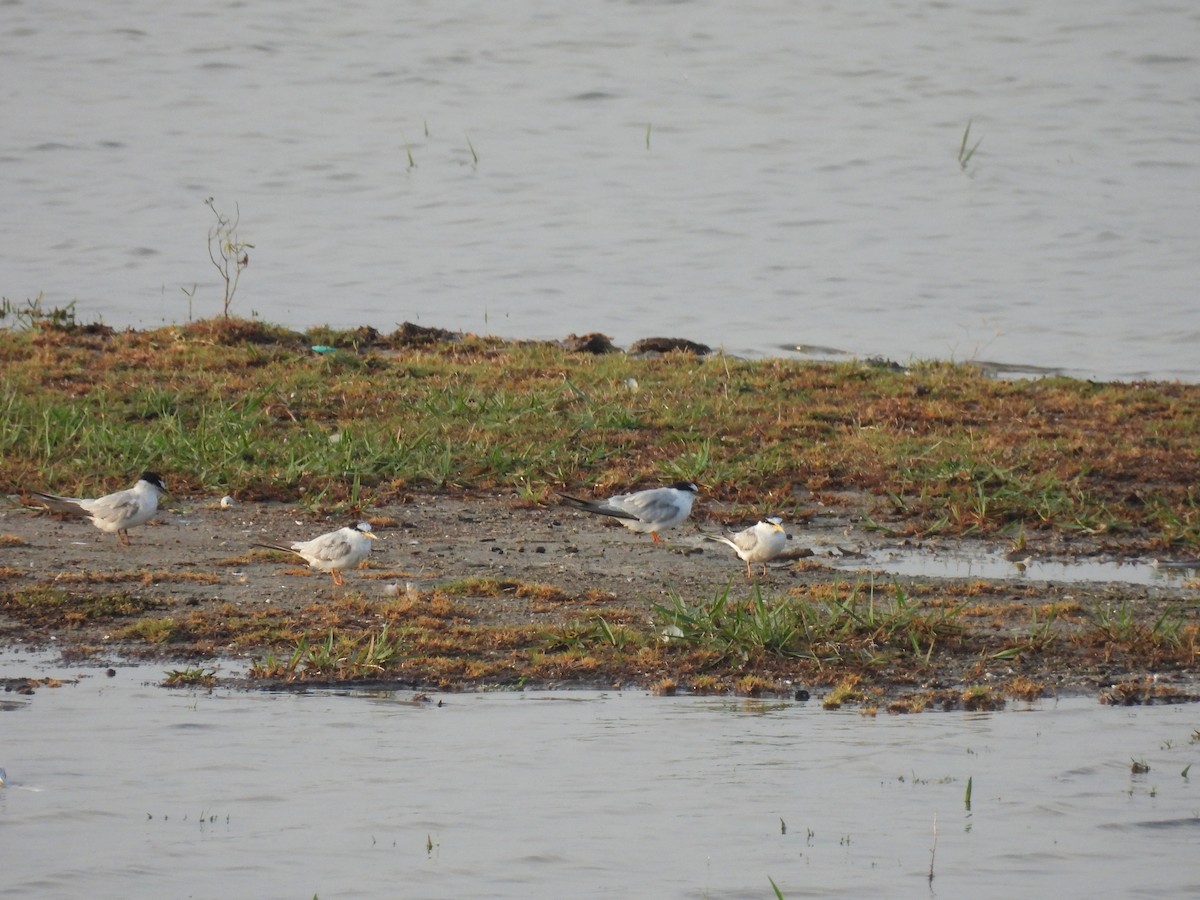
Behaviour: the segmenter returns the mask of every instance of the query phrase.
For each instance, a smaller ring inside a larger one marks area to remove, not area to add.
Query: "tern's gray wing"
[[[92,518],[108,522],[115,522],[124,521],[134,518],[141,510],[141,505],[138,497],[133,491],[121,491],[93,500],[87,500],[77,501],[80,508]]]
[[[343,528],[315,538],[305,544],[294,545],[311,564],[319,568],[341,569],[365,559],[371,550],[370,545],[365,546],[367,539],[358,540],[361,535],[348,528]]]
[[[315,561],[327,564],[335,563],[351,555],[354,549],[350,541],[340,533],[334,532],[320,537],[304,545],[303,553]]]
[[[736,534],[730,535],[730,539],[737,548],[744,553],[748,553],[754,550],[759,544],[759,536],[755,528],[748,528]]]
[[[582,499],[565,494],[558,494],[571,506],[582,511],[621,519],[636,520],[640,518],[634,514],[610,506],[611,501],[605,501],[599,503]]]
[[[670,489],[653,489],[626,495],[619,495],[610,499],[606,504],[613,508],[635,516],[644,523],[652,523],[669,521],[677,517],[682,509],[676,492]]]

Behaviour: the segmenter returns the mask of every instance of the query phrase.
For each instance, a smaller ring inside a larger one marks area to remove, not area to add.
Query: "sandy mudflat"
[[[405,504],[366,510],[380,538],[366,568],[348,572],[340,597],[360,595],[368,609],[406,594],[420,596],[442,584],[473,577],[552,585],[562,593],[554,602],[538,602],[515,592],[461,599],[474,625],[561,625],[605,608],[629,611],[649,626],[653,606],[676,594],[692,602],[715,597],[732,582],[735,594],[750,595],[743,566],[725,546],[700,540],[701,533],[721,531],[724,509],[702,500],[692,518],[658,545],[611,522],[560,506],[538,506],[512,498],[413,494]],[[9,597],[39,586],[60,588],[73,595],[121,592],[144,602],[150,615],[179,621],[223,609],[251,613],[269,610],[282,617],[306,615],[335,599],[330,577],[251,549],[252,542],[303,540],[350,522],[320,518],[292,505],[240,503],[225,510],[213,499],[173,499],[150,525],[134,530],[129,548],[80,521],[59,518],[12,503],[0,510],[0,590]],[[1149,588],[1126,585],[1029,583],[1014,568],[1011,579],[937,580],[936,592],[951,601],[1007,610],[964,620],[999,637],[1016,621],[1027,627],[1025,609],[1055,603],[1127,602],[1149,621],[1168,608],[1196,608],[1196,582],[1177,578]],[[0,647],[54,646],[79,659],[118,660],[124,655],[170,660],[261,656],[263,648],[202,640],[147,643],[113,634],[138,616],[79,621],[79,617],[28,615],[0,610]],[[858,553],[902,543],[862,528],[851,497],[843,509],[813,508],[804,521],[788,523],[794,549],[772,565],[763,589],[775,596],[820,583],[870,583],[870,567],[854,568]],[[1099,690],[1109,683],[1149,675],[1155,660],[1079,658],[1050,653],[1013,662],[981,659],[977,643],[968,655],[933,662],[923,677],[934,685],[1010,677],[1016,672],[1045,680],[1051,688]],[[1071,546],[1031,547],[1031,551],[1065,556],[1101,552],[1099,545],[1079,541]],[[1196,669],[1177,665],[1163,676],[1184,686],[1194,678]],[[931,580],[881,576],[877,584],[929,585]],[[607,674],[599,670],[589,680],[603,682]],[[886,683],[887,670],[874,675]],[[901,680],[911,685],[911,670]]]

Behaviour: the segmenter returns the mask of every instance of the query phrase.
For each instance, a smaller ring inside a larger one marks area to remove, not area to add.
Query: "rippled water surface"
[[[11,781],[0,793],[4,864],[0,895],[15,897],[560,897],[565,896],[770,897],[772,878],[786,897],[1196,896],[1200,883],[1194,850],[1200,831],[1200,797],[1185,768],[1200,760],[1195,706],[1108,709],[1089,699],[1053,700],[996,714],[937,713],[872,719],[807,703],[586,692],[437,695],[415,704],[409,692],[287,695],[169,691],[155,686],[163,670],[121,668],[113,678],[89,669],[80,682],[0,700],[0,759]],[[0,656],[0,675],[78,674],[11,653]],[[1144,775],[1130,772],[1135,758],[1150,767]],[[928,880],[935,829],[934,882]]]
[[[41,293],[51,307],[75,301],[80,318],[149,326],[219,312],[218,278],[207,257],[208,197],[241,216],[240,238],[255,244],[233,310],[293,325],[392,326],[404,321],[527,338],[601,329],[622,344],[653,334],[683,335],[741,354],[768,354],[799,345],[864,356],[955,358],[1055,368],[1086,377],[1200,379],[1197,318],[1200,58],[1200,9],[1194,3],[1069,0],[1060,3],[904,4],[653,2],[286,3],[6,2],[0,26],[0,176],[6,203],[0,222],[0,294],[18,304]],[[962,168],[957,158],[968,121],[977,151]]]

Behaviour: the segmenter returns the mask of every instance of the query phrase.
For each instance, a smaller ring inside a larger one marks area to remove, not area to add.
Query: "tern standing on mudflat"
[[[782,554],[786,548],[787,536],[779,517],[767,517],[754,525],[735,534],[721,535],[704,535],[707,540],[725,543],[732,548],[746,564],[747,578],[752,577],[751,563],[762,563],[762,576],[766,576],[766,563]]]
[[[603,501],[590,501],[563,494],[559,495],[572,507],[586,512],[615,518],[625,527],[638,533],[650,533],[655,543],[660,541],[659,532],[672,528],[682,523],[689,515],[698,491],[697,485],[689,481],[681,481],[666,487],[645,490],[613,496]]]
[[[143,473],[133,487],[94,499],[64,497],[37,491],[29,491],[53,510],[85,518],[101,531],[116,534],[118,543],[129,545],[128,529],[144,524],[157,512],[159,496],[167,492],[164,483],[157,473],[148,471]]]
[[[377,537],[372,531],[369,523],[361,522],[319,536],[311,540],[294,542],[289,545],[266,543],[256,543],[252,546],[296,554],[305,560],[312,568],[330,573],[335,586],[344,584],[341,572],[360,564],[370,555],[372,543]]]

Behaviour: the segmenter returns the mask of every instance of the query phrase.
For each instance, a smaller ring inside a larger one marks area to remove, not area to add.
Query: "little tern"
[[[342,571],[360,564],[367,558],[371,550],[371,542],[378,539],[367,522],[361,522],[356,525],[344,527],[307,541],[297,541],[288,545],[269,543],[256,543],[252,546],[296,554],[302,558],[313,568],[331,574],[334,585],[343,585]]]
[[[639,533],[650,533],[655,543],[660,541],[659,532],[675,527],[684,521],[689,515],[698,491],[697,485],[689,481],[679,481],[670,486],[616,495],[602,501],[590,501],[564,494],[559,494],[570,506],[585,512],[616,518],[626,528]]]
[[[735,534],[721,535],[704,535],[707,540],[724,543],[732,548],[738,556],[746,563],[747,577],[752,577],[751,563],[761,563],[764,578],[766,574],[766,563],[783,553],[787,544],[787,536],[779,517],[769,517]]]
[[[54,511],[89,519],[94,526],[103,532],[116,534],[119,543],[129,545],[128,529],[144,524],[157,512],[159,497],[167,491],[161,476],[154,472],[148,471],[143,473],[133,487],[94,499],[64,497],[38,491],[29,491]]]

